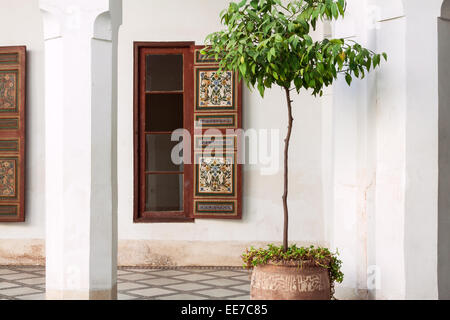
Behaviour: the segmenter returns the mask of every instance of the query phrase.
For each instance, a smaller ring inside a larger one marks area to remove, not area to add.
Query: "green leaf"
[[[331,6],[331,8],[332,16],[336,19],[338,19],[339,15],[337,4],[333,2]]]
[[[295,24],[292,22],[291,21],[288,25],[288,30],[289,32],[293,32],[295,28]]]
[[[297,90],[301,90],[300,89],[302,85],[302,81],[301,78],[298,77],[294,79],[294,84]]]
[[[270,52],[272,56],[276,56],[276,51],[274,47],[273,46],[270,50]]]
[[[242,7],[246,4],[247,0],[243,0],[239,3],[239,7]]]
[[[229,7],[228,11],[231,13],[238,10],[238,4],[237,4],[233,2],[231,2]]]
[[[374,54],[373,61],[373,67],[376,68],[380,63],[380,55],[376,54],[375,56]]]
[[[340,12],[341,16],[344,16],[345,0],[338,0],[337,4],[339,9],[339,14]]]
[[[352,79],[351,75],[347,73],[345,77],[345,79],[348,85],[350,86],[352,81]]]
[[[303,37],[308,45],[312,44],[313,42],[311,37],[307,34],[306,33]]]
[[[239,67],[239,69],[243,77],[245,77],[247,69],[247,65],[245,64],[240,64]]]
[[[341,16],[344,16],[344,9],[345,3],[344,5],[339,2],[341,2],[340,0],[337,4],[338,9]],[[343,0],[342,2],[344,2]]]
[[[290,37],[293,48],[297,48],[299,42],[299,38],[296,36],[294,35]]]

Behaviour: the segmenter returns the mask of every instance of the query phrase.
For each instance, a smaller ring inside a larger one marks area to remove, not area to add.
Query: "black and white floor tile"
[[[250,273],[242,268],[224,267],[199,267],[155,268],[143,268],[123,267],[118,270],[118,299],[123,300],[238,300],[248,300],[250,287]],[[45,269],[41,267],[22,267],[0,266],[0,300],[38,300],[45,299]]]

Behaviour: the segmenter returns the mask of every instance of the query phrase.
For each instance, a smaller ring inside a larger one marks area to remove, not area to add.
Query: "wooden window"
[[[18,47],[0,47],[0,222],[25,222],[25,124],[26,50],[25,46]]]
[[[191,206],[192,202],[191,186],[192,180],[191,164],[174,164],[171,159],[171,151],[178,142],[171,141],[171,136],[174,130],[181,128],[191,131],[190,113],[193,90],[192,61],[191,41],[181,43],[135,43],[135,154],[134,158],[135,172],[135,206],[134,221],[139,222],[186,222],[193,221]]]
[[[216,218],[239,219],[242,211],[241,196],[241,165],[236,163],[237,135],[226,136],[225,129],[238,129],[241,125],[241,84],[234,73],[227,72],[220,77],[220,87],[208,88],[205,84],[219,83],[213,79],[218,68],[216,61],[209,61],[201,58],[198,47],[192,42],[149,43],[136,42],[134,46],[134,101],[134,222],[192,222],[196,218]],[[211,143],[211,137],[203,136],[204,131],[212,128],[224,133],[223,143],[232,143],[232,149],[228,149],[226,154],[204,156],[202,152],[204,143]],[[189,152],[183,156],[191,160],[180,164],[172,163],[171,154],[178,141],[170,141],[173,131],[182,128],[190,135],[183,140],[183,152]],[[215,170],[221,171],[220,183],[214,183],[215,176],[210,173]],[[216,90],[220,98],[215,100],[207,93]],[[196,123],[202,123],[202,129],[195,128]]]

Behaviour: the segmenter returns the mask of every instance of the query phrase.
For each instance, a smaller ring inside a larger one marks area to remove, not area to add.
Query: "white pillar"
[[[439,143],[438,126],[439,108],[438,85],[438,53],[437,18],[439,17],[442,0],[436,0],[424,2],[419,0],[409,0],[404,2],[407,21],[406,44],[406,52],[407,80],[406,145],[405,208],[405,235],[404,239],[405,249],[405,287],[406,299],[438,299],[437,263],[438,197],[438,147]],[[417,48],[428,48],[425,51]]]
[[[45,40],[46,139],[47,160],[46,165],[46,291],[47,299],[115,299],[117,295],[116,275],[117,235],[116,219],[113,214],[112,183],[112,61],[111,26],[108,0],[40,0],[40,6],[43,12]]]
[[[377,71],[376,87],[372,89],[376,95],[373,102],[376,138],[375,146],[376,154],[376,166],[373,229],[373,245],[371,255],[373,259],[373,269],[370,274],[371,278],[371,297],[378,299],[405,299],[405,275],[404,238],[405,210],[406,134],[407,90],[406,84],[407,78],[407,67],[405,62],[406,50],[406,20],[401,1],[391,1],[389,5],[387,2],[378,3],[377,10],[379,14],[373,31],[376,35],[376,51],[388,53],[388,61],[381,64]]]
[[[448,275],[450,271],[450,257],[449,253],[450,241],[450,235],[448,231],[450,230],[450,197],[449,199],[450,186],[450,91],[448,90],[450,81],[450,0],[445,0],[442,6],[441,16],[438,20],[438,37],[439,87],[439,206],[438,221],[439,225],[438,234],[438,279],[439,299],[450,300],[450,278]]]

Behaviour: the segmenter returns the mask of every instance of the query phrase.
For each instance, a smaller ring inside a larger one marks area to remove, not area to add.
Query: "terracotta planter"
[[[330,291],[330,287],[329,274],[326,268],[315,266],[304,266],[300,268],[294,265],[277,265],[270,264],[257,266],[253,270],[251,280],[251,300],[330,300],[331,296]]]

